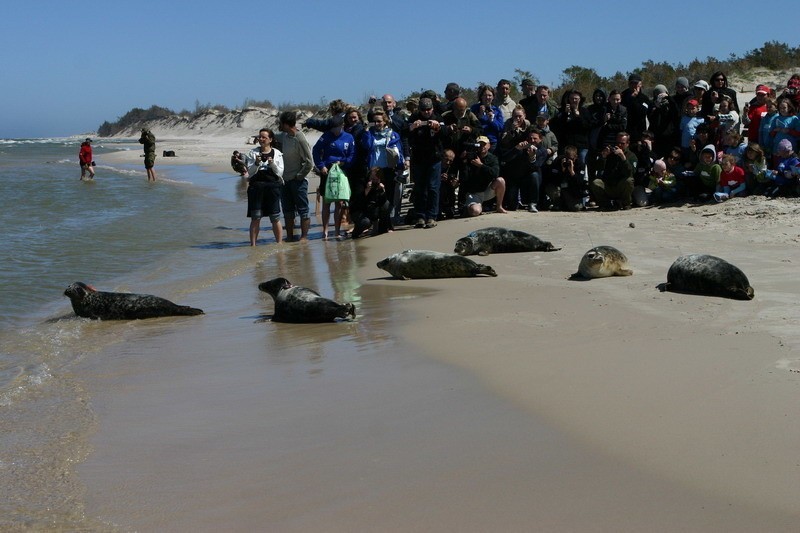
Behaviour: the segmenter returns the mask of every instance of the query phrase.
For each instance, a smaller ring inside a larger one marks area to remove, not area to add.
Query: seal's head
[[[82,300],[88,293],[93,292],[97,292],[95,288],[82,282],[76,282],[72,284],[65,290],[64,295],[68,297],[72,300]]]
[[[283,290],[291,288],[292,286],[288,279],[280,277],[282,278],[276,278],[262,283],[258,285],[258,289],[269,294],[274,298]]]
[[[474,243],[473,239],[468,236],[460,239],[456,242],[454,252],[459,255],[464,256],[471,255],[474,251]]]
[[[585,254],[584,258],[592,265],[598,265],[603,263],[604,257],[603,253],[599,250],[592,249]]]

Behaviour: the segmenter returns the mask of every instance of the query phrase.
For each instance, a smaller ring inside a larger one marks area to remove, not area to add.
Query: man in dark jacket
[[[632,194],[637,163],[636,157],[629,148],[630,142],[630,137],[628,133],[622,132],[616,136],[616,145],[610,145],[604,148],[599,154],[597,164],[599,176],[590,182],[590,190],[598,205],[602,208],[607,209],[611,208],[611,200],[615,201],[621,209],[631,209]]]
[[[650,100],[642,91],[642,78],[637,74],[631,74],[628,79],[628,88],[623,91],[621,95],[621,103],[627,110],[628,115],[627,126],[627,130],[630,135],[631,142],[636,142],[640,140],[643,132],[647,129],[647,116],[651,108],[652,104]]]
[[[422,97],[419,102],[418,110],[409,119],[408,136],[411,159],[411,176],[414,182],[414,208],[416,220],[415,228],[434,228],[437,224],[436,220],[438,215],[442,148],[441,138],[443,130],[438,116],[434,114],[434,103],[430,98]]]
[[[481,215],[483,202],[496,198],[496,212],[501,213],[507,212],[502,206],[505,193],[505,180],[499,176],[499,161],[496,156],[489,151],[491,145],[489,139],[481,135],[477,140],[479,147],[477,153],[468,153],[461,185],[465,190],[466,194],[465,209],[465,215],[471,217]]]

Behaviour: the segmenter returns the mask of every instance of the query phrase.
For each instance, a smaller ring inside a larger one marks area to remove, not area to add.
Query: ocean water
[[[104,164],[102,155],[115,150],[142,150],[137,142],[97,140],[94,145],[97,175],[93,182],[81,182],[77,156],[81,138],[0,140],[0,223],[3,237],[0,249],[0,467],[0,529],[104,529],[107,525],[94,523],[83,515],[80,484],[72,473],[74,465],[85,459],[95,419],[90,400],[73,368],[125,335],[125,326],[112,335],[91,321],[75,317],[62,291],[72,282],[83,281],[103,290],[153,293],[179,301],[226,276],[233,257],[229,250],[247,246],[247,220],[244,215],[242,182],[236,175],[206,173],[193,166],[158,167],[160,181],[148,184],[143,166]],[[272,234],[266,227],[261,235],[266,245]]]

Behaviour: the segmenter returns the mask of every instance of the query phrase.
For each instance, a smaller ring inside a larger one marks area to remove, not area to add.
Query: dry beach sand
[[[489,531],[795,531],[800,517],[800,426],[796,422],[800,376],[796,267],[800,264],[800,202],[747,198],[714,205],[638,209],[609,213],[514,213],[443,222],[431,230],[404,229],[359,241],[293,243],[237,250],[230,272],[182,300],[209,313],[200,320],[156,321],[142,325],[98,365],[88,369],[98,421],[92,454],[77,470],[87,488],[87,514],[136,531]],[[549,253],[498,254],[472,258],[495,268],[498,278],[400,281],[375,267],[377,260],[406,248],[451,252],[457,238],[489,225],[528,231],[564,249]],[[353,324],[289,325],[258,321],[273,308],[270,298],[257,292],[256,283],[280,275],[315,289],[330,282],[337,297],[356,300],[360,315]],[[728,259],[748,274],[756,299],[746,302],[657,291],[672,261],[684,253],[707,253]],[[174,149],[180,157],[156,164],[196,164],[227,171],[231,150],[244,148],[244,135],[159,140],[158,150]],[[616,246],[628,255],[633,277],[569,281],[584,251],[600,243]],[[139,150],[106,155],[106,161],[140,163]]]

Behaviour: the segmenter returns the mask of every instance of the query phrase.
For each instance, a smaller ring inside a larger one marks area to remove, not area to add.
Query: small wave
[[[47,364],[42,363],[37,365],[33,365],[26,368],[18,367],[13,367],[0,374],[0,406],[9,406],[31,390],[40,387],[52,378],[51,371]]]

